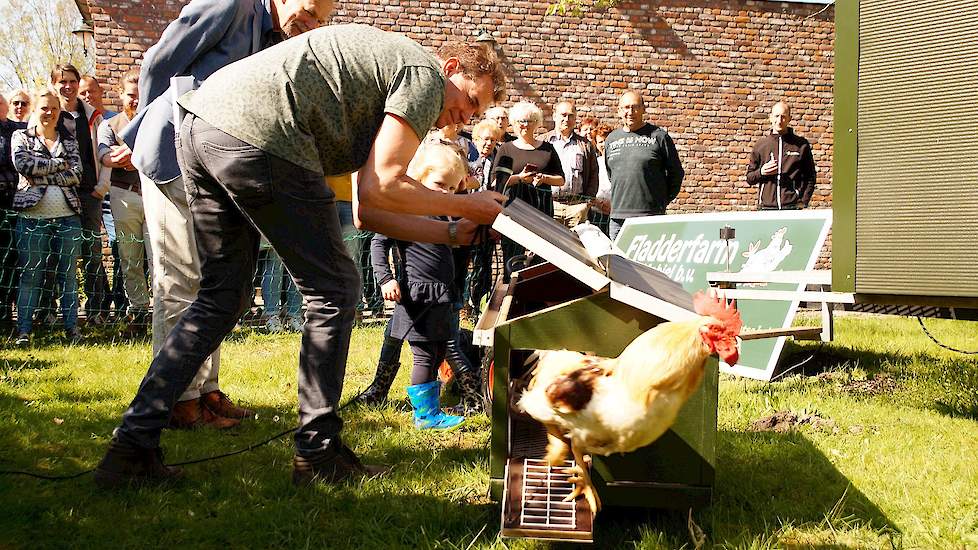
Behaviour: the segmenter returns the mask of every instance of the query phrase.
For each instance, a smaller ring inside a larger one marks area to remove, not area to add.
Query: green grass
[[[978,548],[978,359],[942,350],[930,342],[911,318],[847,317],[837,319],[837,338],[805,366],[808,376],[791,375],[771,384],[724,377],[721,383],[716,491],[713,507],[693,513],[693,520],[706,534],[707,548]],[[392,474],[357,484],[296,489],[289,482],[292,443],[287,437],[243,455],[187,467],[188,479],[171,487],[107,493],[96,491],[89,476],[61,483],[0,475],[0,547],[141,548],[147,547],[316,548],[538,548],[544,543],[499,538],[499,508],[487,499],[489,420],[469,420],[463,428],[443,434],[416,431],[402,401],[386,409],[345,411],[345,438],[366,460],[392,464]],[[53,337],[28,350],[0,350],[0,469],[22,469],[60,475],[90,468],[98,461],[150,358],[147,341],[64,348]],[[257,409],[258,417],[232,432],[166,432],[163,439],[169,462],[183,461],[243,447],[295,424],[297,336],[271,336],[247,332],[237,334],[223,347],[222,386],[234,398]],[[684,512],[607,509],[598,517],[597,547],[694,548]],[[370,381],[382,336],[380,328],[355,329],[345,392],[350,397]],[[750,431],[751,422],[777,411],[814,412],[833,423],[784,433]],[[934,321],[927,327],[953,347],[978,348],[976,323]],[[797,361],[818,348],[818,343],[791,347]],[[408,370],[403,368],[393,395],[402,400]]]

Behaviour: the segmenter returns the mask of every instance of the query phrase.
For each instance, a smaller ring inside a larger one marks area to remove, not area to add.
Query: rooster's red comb
[[[721,322],[728,333],[734,336],[739,335],[742,325],[742,321],[739,313],[736,307],[736,302],[732,301],[728,303],[726,299],[702,292],[698,292],[693,296],[694,310],[699,315],[712,317]]]

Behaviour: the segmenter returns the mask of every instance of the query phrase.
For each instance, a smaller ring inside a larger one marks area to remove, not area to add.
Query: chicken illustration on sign
[[[747,251],[742,254],[746,259],[740,271],[754,273],[775,271],[779,266],[790,254],[793,248],[791,242],[785,239],[787,227],[781,227],[772,235],[770,243],[764,249],[760,248],[761,244],[760,240],[750,243]],[[742,283],[741,287],[764,287],[767,283]]]

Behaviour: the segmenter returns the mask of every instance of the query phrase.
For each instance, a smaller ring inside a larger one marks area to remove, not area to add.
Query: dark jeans
[[[90,318],[98,314],[108,314],[110,305],[108,293],[109,289],[108,281],[102,258],[102,199],[95,198],[86,192],[79,192],[81,203],[82,245],[81,255],[84,265],[84,289],[86,297],[85,308],[86,316]]]
[[[12,308],[15,307],[19,277],[17,264],[18,258],[15,236],[15,229],[17,221],[17,214],[9,208],[12,201],[13,192],[0,191],[0,322],[9,322],[12,318]]]
[[[76,328],[78,304],[76,266],[79,255],[82,231],[79,217],[74,215],[55,218],[42,219],[19,217],[16,228],[21,276],[17,302],[18,315],[17,328],[20,333],[31,333],[33,326],[33,313],[39,302],[49,260],[53,258],[55,263],[55,280],[61,291],[60,303],[66,332]]]
[[[116,433],[121,438],[146,448],[156,447],[176,401],[195,375],[204,359],[213,352],[234,326],[250,300],[261,232],[279,254],[307,303],[299,359],[298,393],[299,403],[299,428],[295,436],[298,454],[309,455],[323,451],[343,428],[336,409],[341,395],[356,301],[361,291],[356,268],[343,243],[332,192],[321,176],[257,149],[209,125],[201,119],[188,115],[181,128],[181,164],[201,260],[200,289],[196,299],[166,338]]]
[[[377,284],[371,264],[370,253],[370,241],[374,234],[373,232],[362,232],[357,236],[360,240],[358,265],[363,281],[363,298],[366,310],[370,311],[377,315],[383,313],[384,305],[384,301],[382,296],[381,285]]]

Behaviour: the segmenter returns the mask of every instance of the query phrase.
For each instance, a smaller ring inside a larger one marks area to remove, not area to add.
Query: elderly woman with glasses
[[[526,101],[515,104],[509,111],[509,121],[517,137],[514,141],[501,144],[497,149],[493,167],[493,172],[497,190],[512,198],[519,198],[543,212],[549,217],[553,217],[552,188],[564,185],[563,169],[558,155],[552,144],[536,138],[536,134],[543,121],[543,112],[534,104]],[[508,262],[511,258],[524,253],[525,249],[509,239],[503,238],[502,248],[504,260],[507,264],[507,276],[509,272]],[[506,179],[507,167],[511,162],[512,172]]]
[[[21,89],[11,92],[6,98],[9,105],[9,113],[2,118],[21,123],[26,124],[31,113],[30,109],[31,103],[31,99],[30,94],[25,90]]]
[[[11,142],[14,131],[26,128],[26,123],[18,120],[22,111],[24,122],[29,116],[29,109],[23,107],[31,102],[25,93],[22,98],[19,91],[8,95],[9,100],[0,94],[0,326],[9,325],[13,317],[12,312],[16,302],[17,286],[17,254],[15,237],[16,213],[12,211],[13,201],[19,178],[12,159]]]

